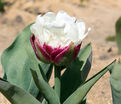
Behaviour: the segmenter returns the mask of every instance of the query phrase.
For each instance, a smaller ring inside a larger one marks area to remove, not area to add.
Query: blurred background
[[[115,40],[115,24],[117,20],[121,15],[121,0],[0,0],[0,54],[1,56],[3,50],[7,48],[13,41],[17,35],[23,28],[36,20],[36,16],[40,14],[42,15],[49,11],[57,13],[59,10],[63,10],[67,12],[68,14],[77,18],[77,19],[81,19],[86,22],[86,28],[91,27],[92,29],[88,36],[83,42],[82,48],[85,44],[86,44],[91,42],[92,46],[93,54],[93,62],[91,71],[89,75],[89,77],[93,75],[97,72],[103,68],[113,60],[117,58],[117,59],[121,57],[119,54],[118,56],[118,51],[117,46]],[[112,104],[111,92],[110,88],[109,77],[110,77],[108,72],[106,75],[99,80],[91,90],[89,94],[88,95],[87,104]],[[1,93],[0,96],[0,104],[10,104]],[[0,76],[1,78],[3,73],[1,63],[0,66]]]

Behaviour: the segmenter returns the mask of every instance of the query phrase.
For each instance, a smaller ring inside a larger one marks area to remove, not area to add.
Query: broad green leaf
[[[0,78],[0,92],[13,104],[42,104],[37,100],[30,94],[24,90],[16,86],[9,83],[10,82],[4,81],[4,80]]]
[[[62,76],[61,83],[61,103],[63,103],[76,89],[85,81],[88,74],[90,70],[91,66],[91,61],[92,57],[91,50],[91,46],[89,43],[88,45],[84,47],[84,48],[80,50],[79,54],[75,61],[68,67]]]
[[[37,72],[38,77],[41,79],[44,84],[44,86],[42,85],[38,88],[42,88],[42,92],[40,89],[38,96],[37,95],[37,99],[41,100],[42,96],[42,95],[46,97],[45,95],[46,95],[45,93],[47,92],[44,90],[46,88],[45,85],[49,85],[47,83],[49,80],[52,73],[53,65],[52,63],[50,66],[49,66],[47,71],[45,70],[47,66],[46,64],[46,67],[41,67],[44,65],[42,63],[37,65],[36,61],[34,60],[37,60],[33,58],[28,50],[28,47],[26,47],[26,51],[28,56],[30,60],[34,70],[37,70],[35,72]],[[31,70],[31,72],[34,72],[34,71]],[[48,94],[47,94],[47,98],[48,98]],[[34,73],[33,74],[34,76]]]
[[[37,96],[39,91],[34,82],[30,71],[30,68],[33,68],[34,70],[32,63],[33,62],[35,63],[38,68],[38,64],[40,64],[44,72],[47,73],[50,65],[49,64],[45,64],[37,60],[34,52],[31,45],[30,40],[30,36],[33,34],[30,31],[30,26],[32,25],[28,25],[22,32],[20,32],[14,42],[3,52],[1,57],[1,61],[4,71],[4,78],[11,83],[19,87],[24,89],[36,97]],[[32,62],[29,56],[27,51],[29,51],[29,54],[33,60]],[[26,48],[27,46],[27,50]]]
[[[117,20],[116,25],[116,38],[118,49],[120,55],[121,53],[121,17]]]
[[[40,92],[43,96],[48,102],[50,104],[60,104],[59,98],[56,93],[53,89],[54,88],[51,88],[48,84],[42,77],[43,76],[38,76],[38,73],[35,72],[37,71],[31,70],[32,75],[34,80],[36,84],[36,85],[40,91]]]
[[[84,98],[87,94],[93,85],[104,75],[107,71],[113,67],[114,63],[114,62],[110,64],[95,75],[91,78],[88,80],[83,84],[70,96],[69,96],[63,104],[81,104]]]
[[[111,75],[110,80],[112,92],[113,104],[121,104],[121,63],[116,63],[110,72],[111,72]]]

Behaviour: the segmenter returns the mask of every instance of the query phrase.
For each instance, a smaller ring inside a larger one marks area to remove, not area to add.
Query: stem
[[[61,82],[60,78],[61,76],[61,72],[60,67],[55,66],[55,87],[54,88],[59,98],[60,98],[60,94],[61,86]]]

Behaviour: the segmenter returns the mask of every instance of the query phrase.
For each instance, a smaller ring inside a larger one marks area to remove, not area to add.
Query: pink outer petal
[[[49,61],[51,61],[51,57],[48,53],[44,48],[44,47],[41,46],[38,39],[36,38],[35,42],[37,43],[37,46],[39,50],[45,58]]]
[[[79,52],[81,46],[81,42],[80,44],[74,47],[74,55],[73,60],[76,58]]]
[[[40,59],[40,58],[36,50],[34,42],[35,40],[35,36],[33,34],[30,38],[30,41],[34,51],[38,59]]]
[[[37,52],[35,45],[35,41],[37,46],[37,47],[45,59],[49,60],[48,61],[56,63],[56,64],[59,63],[64,56],[69,50],[71,46],[71,43],[70,45],[63,48],[60,47],[60,46],[57,48],[53,48],[50,46],[44,43],[44,44],[45,45],[41,46],[38,39],[34,37],[36,36],[32,35],[30,38],[31,43],[35,53],[37,57],[37,58],[41,60],[41,59],[38,53]],[[70,51],[74,51],[73,55],[73,59],[71,60],[74,60],[77,56],[79,52],[81,46],[81,42],[79,45],[75,46],[73,50]]]
[[[64,48],[57,48],[59,49],[55,49],[51,54],[52,60],[54,60],[56,56],[64,50]]]
[[[54,61],[55,63],[59,63],[59,62],[68,51],[70,47],[70,45],[64,48],[63,49],[55,58]]]
[[[51,54],[52,53],[54,49],[50,46],[44,43],[43,47],[47,52],[50,56]]]
[[[51,57],[51,60],[54,61],[55,57],[61,52],[66,48],[59,48],[61,47],[57,48],[53,48],[50,46],[46,44],[44,44],[43,47],[48,53]]]

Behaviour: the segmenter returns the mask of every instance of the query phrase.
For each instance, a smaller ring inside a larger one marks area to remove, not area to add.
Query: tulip
[[[81,45],[82,41],[87,35],[90,30],[90,28],[88,28],[88,32],[86,34],[85,31],[86,31],[85,24],[82,20],[78,20],[74,17],[69,16],[66,12],[62,11],[58,11],[57,15],[52,12],[49,12],[42,16],[41,15],[37,16],[36,22],[30,27],[30,29],[33,34],[30,38],[31,43],[33,48],[36,55],[39,60],[45,63],[53,63],[58,66],[68,66],[77,56],[79,52]]]

